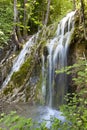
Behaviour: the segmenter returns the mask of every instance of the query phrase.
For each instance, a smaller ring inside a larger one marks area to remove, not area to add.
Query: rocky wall
[[[78,63],[78,61],[82,60],[82,61],[87,59],[87,41],[84,36],[84,30],[82,24],[81,22],[80,24],[80,15],[77,11],[77,13],[75,21],[75,28],[74,33],[72,37],[71,43],[69,47],[68,56],[68,65],[70,66],[76,63]],[[78,87],[75,83],[76,82],[72,81],[72,77],[73,78],[77,76],[76,72],[75,74],[72,74],[68,76],[68,90],[69,92],[73,92],[77,91]],[[74,70],[75,69],[71,70],[74,71]]]
[[[5,79],[10,71],[11,71],[11,68],[13,64],[13,60],[15,56],[13,55],[9,57],[4,63],[0,63],[0,88],[2,84]]]
[[[3,89],[2,89],[1,93],[2,93],[1,95],[5,101],[10,102],[16,102],[20,101],[25,102],[30,102],[28,103],[32,104],[40,102],[38,103],[43,103],[42,90],[41,88],[42,84],[42,56],[44,48],[48,40],[52,38],[55,34],[55,33],[57,26],[58,23],[51,25],[48,27],[43,27],[43,29],[39,32],[39,36],[37,40],[37,42],[31,49],[31,53],[30,53],[26,55],[26,59],[24,63],[21,67],[19,71],[14,73],[11,79],[11,80],[7,86]],[[4,73],[4,77],[6,77],[5,72]],[[6,74],[8,73],[6,68]],[[8,66],[6,65],[6,66],[2,68],[4,68]],[[9,68],[11,69],[10,65]],[[2,81],[3,83],[3,78]]]

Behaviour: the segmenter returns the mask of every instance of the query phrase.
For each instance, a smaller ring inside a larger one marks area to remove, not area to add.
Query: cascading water
[[[67,91],[67,85],[68,87],[67,81],[67,77],[65,73],[61,74],[56,74],[55,71],[60,69],[66,66],[67,66],[67,57],[68,49],[70,41],[70,39],[74,29],[74,16],[75,12],[72,12],[67,15],[67,16],[62,19],[58,25],[57,31],[56,32],[56,36],[47,44],[48,52],[49,53],[48,56],[48,62],[47,60],[48,66],[47,77],[46,82],[47,80],[46,87],[46,91],[47,89],[46,96],[46,104],[50,107],[57,106],[57,107],[62,104],[63,104],[64,100],[64,96]]]
[[[45,58],[43,54],[42,57],[42,89],[43,101],[45,101],[46,91],[46,77],[45,74],[46,76],[45,71]]]
[[[7,85],[10,80],[13,73],[19,70],[21,66],[24,62],[26,58],[27,53],[29,55],[31,51],[30,52],[30,48],[37,42],[37,37],[38,39],[39,32],[35,35],[33,35],[25,45],[23,49],[21,51],[19,55],[13,64],[13,66],[10,73],[7,77],[3,83],[1,87],[2,89]]]
[[[42,93],[45,101],[48,107],[41,106],[41,107],[34,108],[34,111],[32,112],[33,108],[30,111],[32,114],[32,116],[37,116],[33,118],[39,121],[40,121],[43,119],[48,120],[49,125],[51,123],[49,120],[50,120],[50,116],[53,117],[55,117],[63,121],[66,119],[62,116],[61,117],[61,112],[58,111],[53,109],[52,107],[54,106],[58,106],[57,107],[63,103],[64,101],[64,96],[67,91],[67,78],[66,74],[56,74],[55,71],[60,69],[63,67],[67,66],[67,57],[68,49],[70,41],[70,39],[74,29],[74,16],[75,12],[72,12],[67,15],[67,16],[62,19],[58,25],[58,26],[55,37],[51,40],[50,41],[47,45],[48,51],[48,57],[45,57],[45,55],[42,55],[42,81],[43,79],[42,86]],[[37,35],[32,36],[28,42],[27,42],[17,58],[14,63],[12,69],[10,73],[7,77],[6,79],[3,83],[1,87],[3,88],[7,85],[10,80],[13,73],[19,70],[21,66],[24,62],[26,58],[26,54],[30,55],[30,49],[33,45],[38,42],[36,42],[39,35],[39,33],[35,34]],[[45,63],[46,61],[47,59],[47,63]],[[35,106],[31,106],[33,107]],[[34,113],[35,112],[37,113]]]

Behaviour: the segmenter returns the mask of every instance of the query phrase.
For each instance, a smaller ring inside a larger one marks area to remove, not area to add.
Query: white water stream
[[[47,86],[46,87],[48,88],[48,92],[46,92],[47,98],[46,103],[47,101],[48,106],[52,108],[53,105],[54,107],[57,103],[57,106],[63,104],[64,100],[64,96],[67,91],[67,78],[66,74],[59,74],[59,75],[55,73],[55,71],[60,69],[66,66],[67,66],[67,57],[68,49],[72,33],[73,33],[74,27],[74,16],[75,12],[70,12],[72,13],[68,13],[67,16],[62,19],[58,25],[57,31],[56,32],[56,36],[49,42],[47,46],[48,48],[49,55],[48,56],[48,70],[47,74],[48,72],[46,79],[47,79],[46,82]]]
[[[36,43],[38,36],[39,33],[37,33],[37,34],[32,36],[29,40],[24,46],[17,58],[13,64],[13,66],[10,73],[7,77],[3,83],[1,87],[3,90],[4,86],[5,88],[6,86],[10,80],[12,75],[13,75],[13,73],[19,70],[21,66],[24,62],[27,54],[29,55],[31,51],[30,50],[32,46]]]

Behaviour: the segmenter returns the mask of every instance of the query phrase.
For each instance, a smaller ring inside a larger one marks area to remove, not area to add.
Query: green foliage
[[[51,122],[52,122],[51,130],[58,130],[58,128],[60,128],[61,121],[56,118],[53,118]]]
[[[66,12],[70,12],[72,9],[72,2],[68,0],[52,0],[52,2],[50,8],[50,13],[51,11],[50,18],[50,22],[53,23],[54,21],[58,21],[62,18],[68,13]]]
[[[5,44],[9,44],[7,42],[11,34],[12,30],[13,15],[12,5],[10,4],[10,0],[8,3],[6,0],[4,1],[0,1],[0,48],[2,48]]]
[[[6,129],[13,130],[48,130],[46,126],[46,123],[45,122],[39,123],[33,122],[31,118],[28,118],[22,117],[16,114],[16,112],[12,111],[11,113],[7,115],[3,113],[1,114],[0,125],[0,130],[8,130]]]
[[[86,86],[87,82],[87,61],[85,60],[86,61],[80,60],[81,61],[77,61],[79,62],[74,64],[74,65],[62,68],[61,70],[57,70],[56,73],[60,74],[58,73],[65,73],[69,75],[70,74],[74,74],[77,76],[73,76],[75,77],[71,80],[75,81],[75,83],[78,87],[79,85],[81,89],[82,88]]]
[[[43,25],[45,17],[46,12],[47,2],[46,0],[40,1],[42,0],[36,0],[36,2],[35,0],[33,4],[32,2],[32,9],[33,9],[29,19],[28,22],[29,27],[30,25],[30,33],[29,31],[30,34],[34,33],[38,31],[38,28],[41,28]]]
[[[86,130],[87,128],[87,63],[86,59],[85,61],[80,60],[82,61],[80,61],[76,64],[75,64],[72,66],[66,67],[59,71],[56,72],[59,73],[64,73],[64,72],[68,74],[76,74],[76,77],[74,78],[73,79],[76,85],[77,85],[77,89],[76,93],[68,94],[67,94],[66,98],[67,104],[62,106],[60,107],[62,108],[60,108],[63,113],[63,114],[66,118],[67,122],[66,122],[62,125],[65,126],[66,130],[70,129],[71,130]]]
[[[42,28],[43,25],[45,20],[47,9],[47,0],[42,0],[44,1],[38,0],[33,0],[35,1],[27,0],[25,6],[23,0],[19,0],[18,2],[17,0],[17,7],[18,13],[16,27],[19,27],[20,33],[23,37],[24,33],[24,30],[26,30],[25,32],[29,34],[33,34],[38,31],[38,28]],[[2,47],[8,44],[8,40],[11,34],[12,34],[13,26],[14,26],[13,19],[13,1],[11,0],[1,0],[0,3],[0,47]],[[72,2],[71,2],[68,0],[52,0],[51,2],[50,9],[50,13],[49,20],[48,24],[50,24],[56,21],[59,21],[67,12],[71,10],[72,6]],[[17,35],[19,34],[17,31]]]
[[[67,105],[63,105],[61,108],[61,110],[63,113],[63,114],[66,118],[67,122],[64,124],[66,124],[66,128],[72,130],[76,130],[74,129],[79,130],[86,130],[87,128],[87,110],[86,108],[87,104],[87,100],[85,99],[84,99],[83,95],[86,94],[87,94],[87,93],[84,89],[84,91],[82,91],[78,94],[74,94],[73,92],[72,96],[74,97],[70,97],[72,98],[68,100],[68,96],[66,99],[67,99],[68,103]]]
[[[13,130],[32,130],[33,123],[31,119],[30,118],[28,119],[24,117],[21,117],[16,114],[16,112],[11,112],[11,113],[7,115],[3,114],[1,114],[2,118],[0,120],[1,129],[6,130],[6,129]]]
[[[57,118],[52,118],[54,119],[51,118],[50,120],[52,124],[50,128],[51,129],[47,128],[46,123],[46,121],[40,123],[38,122],[34,122],[31,118],[27,118],[20,116],[14,111],[10,112],[12,113],[5,115],[7,114],[2,113],[1,115],[0,124],[0,130],[8,130],[6,129],[13,130],[59,130],[59,128],[63,128],[61,124],[61,120],[60,122]],[[63,130],[65,130],[64,128]]]

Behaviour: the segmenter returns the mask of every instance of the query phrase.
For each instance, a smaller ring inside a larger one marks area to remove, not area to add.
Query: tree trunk
[[[27,35],[27,28],[26,30],[27,22],[27,15],[26,6],[27,0],[24,0],[24,17],[23,21],[24,23],[23,36],[26,41]]]
[[[87,41],[86,29],[85,23],[85,19],[84,8],[85,4],[84,6],[84,0],[80,0],[81,4],[81,9],[82,15],[82,19],[84,31],[84,36]]]
[[[75,11],[76,7],[76,0],[73,0],[73,8]]]
[[[18,40],[20,43],[24,43],[24,41],[21,34],[20,27],[21,26],[17,26],[17,32]],[[17,22],[20,22],[19,17],[18,15],[17,20]]]
[[[14,0],[14,23],[13,32],[13,36],[12,36],[17,47],[18,50],[19,48],[19,43],[18,38],[16,34],[16,29],[17,17],[17,6],[16,8],[17,4],[17,0]]]
[[[48,0],[47,6],[47,10],[45,20],[44,25],[47,25],[49,16],[50,10],[50,6],[51,0]]]
[[[17,0],[14,0],[14,32],[16,28],[16,24],[15,26],[17,19],[17,6],[16,8],[17,4]]]

